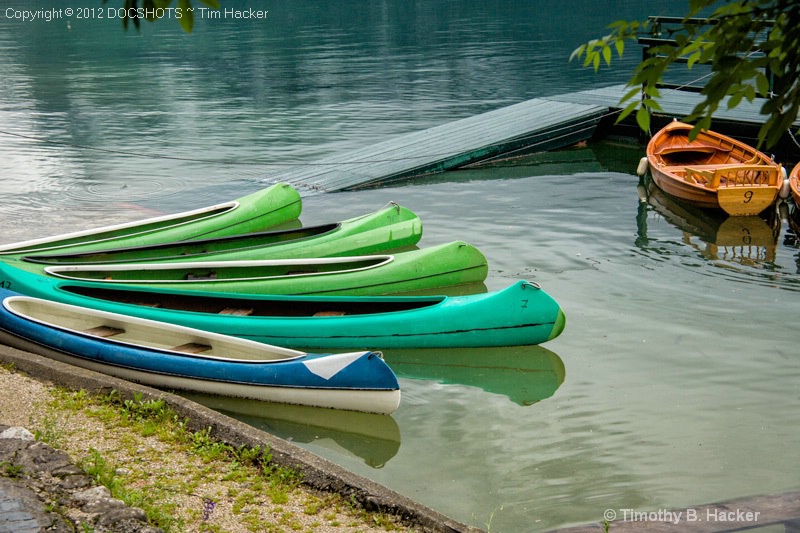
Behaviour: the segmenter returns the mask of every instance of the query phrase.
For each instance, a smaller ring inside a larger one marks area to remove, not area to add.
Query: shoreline
[[[268,446],[272,464],[299,472],[303,479],[299,490],[322,494],[336,494],[367,512],[391,517],[398,530],[432,532],[477,532],[481,530],[452,520],[383,486],[348,471],[284,440],[179,396],[76,367],[0,344],[0,361],[14,368],[3,381],[5,389],[19,387],[19,391],[4,390],[0,407],[0,424],[28,427],[44,396],[53,400],[49,390],[58,387],[72,391],[83,390],[90,394],[107,395],[112,391],[117,391],[122,399],[162,400],[186,422],[187,428],[193,431],[208,431],[210,438],[235,448]],[[304,530],[311,531],[387,531],[387,526],[371,526],[366,521],[354,527],[333,528],[327,525],[315,524],[312,517]],[[32,382],[38,382],[42,387],[37,391],[32,390]],[[94,426],[87,429],[96,433],[103,431]],[[83,442],[84,449],[91,443]]]

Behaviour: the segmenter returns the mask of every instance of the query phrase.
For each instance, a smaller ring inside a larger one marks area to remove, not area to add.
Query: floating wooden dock
[[[300,191],[313,192],[330,192],[363,188],[454,169],[498,158],[516,156],[562,148],[596,137],[601,137],[610,133],[635,138],[644,136],[631,117],[621,125],[614,125],[620,109],[620,100],[628,89],[624,84],[597,89],[531,100],[399,137],[272,175],[269,180],[290,183]],[[715,114],[714,129],[753,145],[764,118],[759,112],[763,99],[752,102],[743,101],[731,110],[723,103]],[[663,112],[653,117],[652,125],[655,131],[668,121],[688,115],[701,98],[698,93],[675,90],[664,90],[660,102]],[[775,152],[781,154],[779,161],[800,157],[800,147],[788,138]],[[800,119],[794,126],[800,127]]]
[[[486,161],[504,155],[546,151],[564,147],[592,137],[601,119],[609,110],[607,106],[534,99],[478,115],[402,136],[358,150],[332,157],[270,176],[270,179],[290,183],[299,190],[327,192],[351,190],[457,168],[481,161]]]
[[[555,101],[588,105],[607,105],[612,111],[608,116],[608,122],[600,125],[601,135],[612,133],[633,138],[639,137],[642,141],[646,141],[648,136],[638,128],[632,113],[621,125],[614,124],[617,116],[616,112],[621,110],[620,100],[629,89],[625,84],[549,97]],[[721,101],[719,108],[715,111],[712,126],[715,131],[731,136],[756,147],[758,140],[758,133],[766,119],[759,111],[766,100],[758,97],[751,102],[743,100],[734,108],[729,109],[727,105],[728,97]],[[702,101],[703,96],[697,92],[662,88],[659,103],[663,110],[651,117],[651,134],[655,133],[669,121],[689,115],[693,108]],[[786,133],[778,144],[769,150],[779,162],[800,161],[800,139],[794,139],[790,133]],[[800,118],[793,123],[793,130],[800,130]]]

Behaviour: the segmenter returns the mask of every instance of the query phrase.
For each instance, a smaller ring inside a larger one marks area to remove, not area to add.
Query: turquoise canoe
[[[324,294],[377,295],[427,290],[442,287],[484,282],[488,271],[487,259],[477,248],[461,240],[436,246],[394,254],[382,254],[346,257],[204,262],[103,265],[43,265],[18,261],[12,263],[21,269],[64,279],[91,281],[111,285],[123,284],[174,289],[237,293],[274,294]]]
[[[132,222],[8,244],[0,245],[0,256],[19,256],[46,251],[57,250],[61,253],[73,253],[113,247],[150,245],[152,244],[226,236],[262,230],[298,218],[301,211],[301,199],[298,192],[288,184],[280,183],[235,200],[199,209]]]
[[[35,254],[22,257],[25,261],[46,264],[86,264],[95,263],[110,264],[131,263],[239,260],[285,259],[368,254],[417,245],[422,236],[422,223],[418,216],[408,209],[391,202],[380,210],[340,222],[286,230],[250,233],[216,238],[123,248],[107,249],[90,252],[55,254]]]
[[[167,322],[287,347],[317,349],[356,348],[367,345],[374,349],[513,346],[539,344],[555,338],[564,330],[565,317],[557,302],[536,284],[520,281],[500,291],[462,296],[311,296],[224,294],[204,291],[181,291],[59,279],[25,272],[0,261],[0,286],[21,293],[71,304]]]

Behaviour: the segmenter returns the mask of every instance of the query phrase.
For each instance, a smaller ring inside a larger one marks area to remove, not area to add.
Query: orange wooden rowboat
[[[713,209],[721,209],[733,216],[757,215],[776,201],[783,181],[782,167],[765,154],[739,141],[711,131],[702,130],[693,141],[689,141],[689,133],[693,126],[675,120],[653,136],[647,147],[647,160],[653,180],[659,188],[669,195],[699,207]]]
[[[794,202],[796,208],[800,207],[800,162],[791,170],[789,177],[789,185]]]

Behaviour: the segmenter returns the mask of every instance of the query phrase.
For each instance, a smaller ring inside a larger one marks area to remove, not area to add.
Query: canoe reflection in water
[[[553,396],[565,379],[565,366],[558,355],[540,346],[518,346],[514,347],[484,348],[393,350],[384,353],[386,361],[399,378],[428,380],[443,384],[462,385],[480,388],[489,393],[506,396],[511,401],[524,407]],[[292,442],[330,450],[338,454],[357,457],[373,468],[382,468],[398,453],[401,443],[401,429],[393,416],[252,401],[193,393],[180,393],[185,397],[271,434]]]
[[[565,380],[565,367],[559,356],[547,349],[537,345],[507,347],[446,349],[388,350],[383,351],[385,360],[399,378],[431,380],[446,384],[458,384],[480,388],[487,392],[506,396],[514,403],[524,406],[531,405],[552,396]]]
[[[400,447],[400,430],[396,421],[390,416],[376,414],[255,401],[193,393],[180,393],[186,398],[239,420],[256,428],[294,443],[314,444],[345,455],[350,455],[360,458],[371,468],[381,468],[396,455]]]

